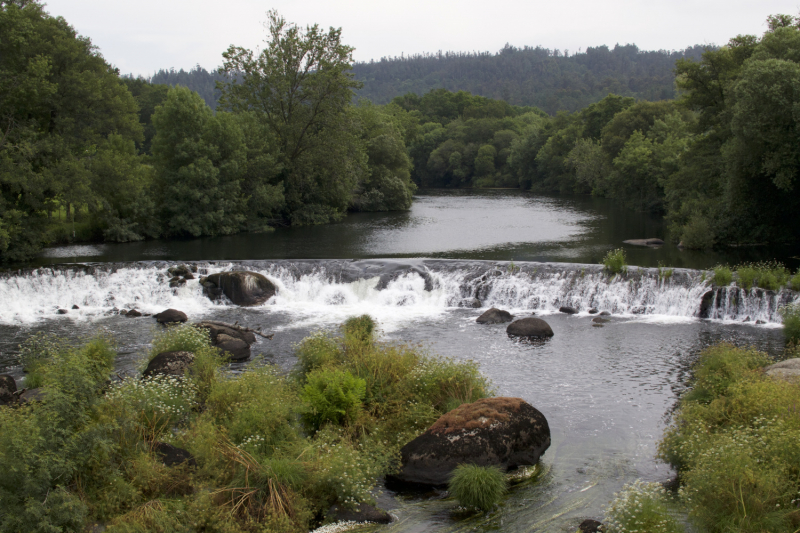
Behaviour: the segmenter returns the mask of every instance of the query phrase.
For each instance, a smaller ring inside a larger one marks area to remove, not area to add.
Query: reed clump
[[[379,342],[376,323],[368,315],[346,321],[339,335],[314,334],[297,346],[298,365],[288,377],[271,367],[254,367],[235,375],[227,373],[217,350],[210,346],[207,333],[185,325],[157,331],[151,353],[143,355],[143,363],[160,351],[186,350],[195,353],[194,367],[183,376],[111,381],[115,351],[111,340],[100,336],[79,347],[69,347],[50,338],[30,342],[27,357],[36,364],[45,400],[18,407],[0,407],[0,531],[77,531],[101,522],[109,533],[165,531],[304,532],[321,523],[332,504],[348,506],[372,501],[371,491],[378,479],[398,466],[399,447],[422,432],[449,408],[490,395],[493,389],[473,362],[434,358],[418,346]],[[167,465],[159,450],[168,444],[190,453],[192,461]]]
[[[481,466],[470,464],[462,464],[455,468],[448,486],[450,492],[463,507],[485,511],[491,510],[501,499],[508,489],[508,485],[505,473],[495,466]]]

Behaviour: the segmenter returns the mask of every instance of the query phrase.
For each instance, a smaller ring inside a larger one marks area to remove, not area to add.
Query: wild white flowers
[[[638,480],[624,486],[605,510],[604,533],[633,533],[637,532],[658,533],[677,533],[683,531],[682,527],[670,513],[667,505],[668,497],[666,489],[659,483],[649,483]]]

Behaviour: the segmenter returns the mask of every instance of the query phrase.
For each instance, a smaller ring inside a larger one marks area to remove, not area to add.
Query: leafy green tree
[[[91,188],[90,161],[99,146],[112,134],[135,140],[141,139],[141,129],[136,112],[136,103],[128,90],[121,84],[116,71],[107,64],[88,38],[82,37],[62,18],[54,18],[46,13],[41,3],[31,0],[12,0],[0,3],[0,130],[0,256],[4,260],[23,260],[36,253],[49,238],[47,233],[48,213],[54,207],[65,206],[69,212],[77,204],[86,205],[94,200]]]
[[[290,220],[295,224],[323,223],[341,218],[351,201],[354,189],[366,171],[366,157],[360,149],[357,126],[348,109],[355,89],[359,86],[350,73],[352,48],[341,43],[341,30],[331,28],[326,34],[316,25],[302,30],[271,10],[269,14],[269,39],[263,51],[258,54],[244,48],[232,46],[222,55],[225,59],[221,72],[229,75],[229,81],[222,85],[221,107],[236,112],[253,112],[269,129],[277,144],[283,189]]]
[[[215,115],[200,96],[186,88],[178,87],[169,90],[165,103],[156,109],[152,119],[157,131],[152,146],[157,171],[156,185],[165,234],[177,236],[187,235],[192,236],[230,234],[241,230],[244,220],[245,199],[241,191],[242,174],[246,159],[246,150],[242,130],[235,116],[221,112]]]
[[[402,126],[397,124],[391,115],[384,113],[382,109],[369,103],[363,103],[355,109],[361,125],[362,137],[368,159],[367,164],[368,171],[359,187],[353,206],[358,210],[377,211],[404,210],[410,208],[413,194],[416,187],[409,177],[412,165],[403,140]]]

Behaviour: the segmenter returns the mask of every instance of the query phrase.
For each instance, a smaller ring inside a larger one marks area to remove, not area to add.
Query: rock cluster
[[[167,272],[171,277],[169,281],[169,287],[174,288],[179,287],[185,284],[187,281],[195,278],[193,273],[197,271],[197,266],[195,265],[190,266],[184,264],[176,266],[170,267]]]

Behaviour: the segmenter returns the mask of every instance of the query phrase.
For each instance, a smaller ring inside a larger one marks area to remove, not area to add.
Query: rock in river
[[[223,294],[237,306],[254,306],[263,304],[276,293],[276,288],[266,277],[258,273],[247,271],[233,271],[212,274],[199,280],[206,295],[213,300],[220,298]]]
[[[550,432],[548,423],[543,414],[520,398],[498,397],[482,399],[470,404],[464,404],[440,417],[427,431],[401,448],[401,468],[397,475],[386,477],[390,484],[402,484],[443,486],[447,484],[454,469],[460,464],[473,464],[481,466],[496,466],[506,470],[520,466],[535,464],[550,444]]]
[[[623,243],[635,246],[660,246],[664,244],[663,240],[656,238],[649,238],[645,239],[635,239],[627,240],[623,241]]]
[[[16,400],[15,392],[17,392],[16,382],[12,376],[8,374],[0,374],[0,405],[14,403]]]
[[[187,351],[174,351],[170,352],[164,352],[160,353],[150,361],[143,373],[145,377],[157,375],[176,376],[183,376],[186,371],[190,368],[194,360],[194,354]]]
[[[552,337],[554,334],[548,323],[541,319],[533,317],[528,317],[513,322],[508,326],[506,331],[509,336],[519,337],[540,338],[545,338]]]
[[[476,320],[477,323],[484,324],[495,324],[509,322],[513,320],[513,316],[509,312],[492,307],[479,316]]]
[[[576,314],[579,312],[576,308],[568,306],[562,306],[559,308],[559,312],[567,314]]]
[[[153,316],[158,322],[162,324],[183,323],[187,321],[188,319],[187,315],[183,312],[175,309],[167,309]]]

